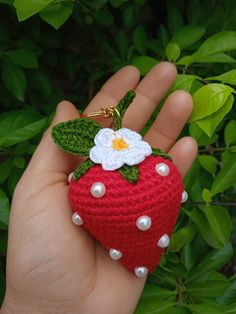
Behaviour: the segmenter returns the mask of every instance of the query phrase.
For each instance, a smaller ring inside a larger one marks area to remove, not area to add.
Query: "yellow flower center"
[[[116,150],[123,150],[128,148],[129,146],[127,142],[125,142],[123,138],[119,138],[117,139],[113,139],[112,142],[112,147]]]

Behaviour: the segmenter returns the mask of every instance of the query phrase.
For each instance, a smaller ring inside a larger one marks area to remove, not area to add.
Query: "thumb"
[[[63,101],[58,104],[55,116],[50,126],[46,131],[43,136],[29,164],[28,168],[29,170],[37,173],[38,172],[46,171],[51,172],[60,172],[68,174],[73,170],[78,162],[78,158],[59,149],[56,145],[52,139],[51,134],[52,127],[59,123],[74,119],[79,118],[79,114],[77,110],[73,104],[68,101]]]

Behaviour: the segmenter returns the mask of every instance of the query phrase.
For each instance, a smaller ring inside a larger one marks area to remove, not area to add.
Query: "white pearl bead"
[[[149,229],[151,227],[152,223],[151,218],[148,216],[141,216],[137,219],[136,224],[137,228],[140,230],[145,231]]]
[[[148,273],[148,269],[146,267],[142,266],[140,267],[136,267],[134,271],[137,277],[145,277]]]
[[[79,225],[83,225],[83,223],[82,219],[79,214],[75,212],[72,216],[72,220],[74,224]]]
[[[72,178],[74,173],[72,171],[68,176],[68,180],[69,184]]]
[[[166,248],[169,244],[169,242],[170,240],[168,235],[166,234],[164,234],[159,240],[157,243],[158,246],[162,248]]]
[[[188,199],[188,193],[184,190],[182,194],[181,204],[182,203],[183,203],[187,201]]]
[[[160,163],[156,164],[155,168],[157,173],[162,176],[166,176],[168,175],[170,170],[168,165],[164,163]]]
[[[110,249],[109,252],[110,257],[115,260],[119,260],[122,256],[122,253],[118,250],[114,249]]]
[[[103,197],[106,191],[106,189],[105,185],[101,182],[98,182],[94,183],[91,187],[91,193],[95,198],[99,198]]]

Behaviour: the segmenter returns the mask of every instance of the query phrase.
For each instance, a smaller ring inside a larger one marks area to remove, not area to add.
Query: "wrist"
[[[0,314],[42,314],[41,308],[37,310],[25,302],[22,302],[22,299],[17,297],[16,298],[8,295],[6,294],[4,299],[3,302],[2,306],[0,310]]]
[[[13,302],[6,297],[5,297],[3,301],[3,302],[2,306],[0,310],[0,314],[18,314],[16,313],[27,314],[32,313],[30,309],[25,306],[21,305],[23,304],[18,304],[15,302]],[[36,312],[32,312],[35,314],[36,314]]]

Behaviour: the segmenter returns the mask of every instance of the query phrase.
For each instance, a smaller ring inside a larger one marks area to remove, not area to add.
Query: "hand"
[[[2,314],[9,313],[24,314],[31,313],[106,314],[133,314],[146,280],[141,279],[129,272],[118,262],[112,260],[102,247],[82,228],[74,225],[71,221],[72,211],[68,203],[67,194],[67,175],[72,172],[79,161],[74,157],[59,150],[52,140],[50,135],[51,126],[44,135],[14,193],[10,219],[8,252],[7,261],[7,285],[6,294],[2,309]],[[87,107],[86,112],[96,111],[105,106],[116,105],[129,89],[134,89],[137,95],[126,113],[123,121],[125,126],[131,129],[140,131],[149,119],[157,104],[161,100],[176,78],[176,69],[171,63],[163,62],[154,67],[140,83],[137,68],[129,66],[123,68],[109,79]],[[192,98],[186,91],[175,91],[167,99],[160,113],[145,138],[152,146],[160,148],[172,156],[174,162],[184,177],[194,159],[197,151],[197,145],[192,138],[186,137],[175,142],[192,110]],[[58,106],[52,125],[79,117],[77,110],[70,102],[63,101]],[[107,127],[113,123],[111,119],[99,119],[100,124]]]

